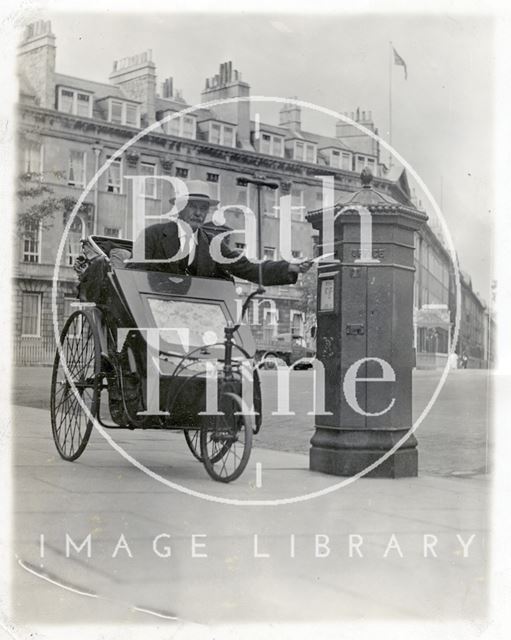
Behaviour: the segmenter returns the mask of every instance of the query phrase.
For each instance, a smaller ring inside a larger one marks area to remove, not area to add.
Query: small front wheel
[[[219,394],[218,410],[221,415],[215,415],[204,421],[200,434],[201,456],[207,472],[214,480],[227,483],[237,479],[243,472],[248,462],[252,446],[253,427],[250,415],[243,415],[243,403],[241,397],[234,393],[227,390],[221,390]]]

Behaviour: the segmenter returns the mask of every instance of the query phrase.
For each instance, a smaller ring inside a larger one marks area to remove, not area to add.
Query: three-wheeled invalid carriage
[[[80,294],[76,309],[65,322],[55,358],[51,384],[51,418],[54,441],[61,457],[70,461],[76,460],[86,448],[95,419],[104,427],[115,429],[155,429],[182,430],[191,451],[215,481],[229,482],[239,477],[248,463],[253,435],[261,426],[261,396],[257,370],[250,367],[256,349],[248,326],[240,324],[233,281],[124,268],[132,253],[132,242],[121,239],[91,236],[82,242],[83,254],[79,262]],[[247,404],[247,388],[251,399]]]

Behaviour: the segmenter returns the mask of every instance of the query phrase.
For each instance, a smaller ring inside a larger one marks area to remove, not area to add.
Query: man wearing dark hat
[[[161,271],[168,273],[187,274],[203,277],[211,277],[228,279],[233,276],[258,283],[259,273],[259,265],[230,249],[225,241],[221,243],[221,252],[223,257],[231,262],[224,263],[213,260],[211,243],[214,237],[223,230],[212,224],[204,223],[211,207],[219,203],[210,197],[209,186],[205,181],[191,180],[186,183],[188,191],[188,200],[186,206],[180,211],[178,220],[148,226],[145,230],[145,260],[168,260],[172,258],[179,258],[165,263],[131,263],[129,267]],[[267,260],[262,263],[262,285],[282,285],[295,283],[299,273],[304,273],[311,267],[311,261],[294,264],[283,260],[277,261]],[[180,225],[180,221],[184,222],[189,226]],[[193,233],[191,237],[189,231],[190,227]]]

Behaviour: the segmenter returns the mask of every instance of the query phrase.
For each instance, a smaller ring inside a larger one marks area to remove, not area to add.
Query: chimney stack
[[[250,86],[241,79],[241,73],[233,68],[231,61],[220,64],[219,72],[212,77],[206,79],[204,89],[201,93],[201,103],[217,100],[223,100],[231,98],[248,98],[250,94]],[[239,140],[243,148],[252,149],[250,141],[250,105],[249,100],[243,100],[218,105],[211,108],[218,118],[236,125]]]
[[[285,103],[280,110],[279,115],[279,122],[280,126],[286,127],[293,131],[297,131],[301,129],[301,108],[295,104],[289,103]],[[297,99],[296,97],[293,99]]]
[[[376,140],[375,140],[352,125],[341,120],[336,123],[336,138],[346,142],[348,146],[356,152],[379,156],[379,146]],[[355,113],[351,112],[351,119],[375,133],[375,128],[371,111],[360,110],[358,106]]]
[[[156,72],[156,68],[154,62],[152,62],[152,51],[148,50],[138,54],[114,61],[113,66],[113,70],[109,77],[111,82],[121,88],[129,98],[142,102],[142,115],[145,116],[146,122],[149,124],[155,121]]]
[[[30,24],[26,27],[23,38],[19,46],[18,55],[19,69],[23,73],[34,90],[37,103],[44,108],[55,109],[55,67],[56,49],[55,38],[51,28],[51,21],[41,20]]]
[[[173,98],[173,78],[171,77],[167,77],[162,84],[162,97],[165,98]]]

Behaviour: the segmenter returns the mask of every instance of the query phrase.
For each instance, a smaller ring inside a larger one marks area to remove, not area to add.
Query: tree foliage
[[[76,199],[68,196],[57,197],[51,187],[44,183],[41,174],[32,172],[25,172],[18,176],[18,182],[17,189],[18,211],[16,223],[16,230],[19,235],[23,235],[27,229],[40,227],[44,230],[48,230],[53,226],[54,218],[57,213],[68,215],[76,204]],[[56,177],[61,177],[60,172],[55,172]]]

